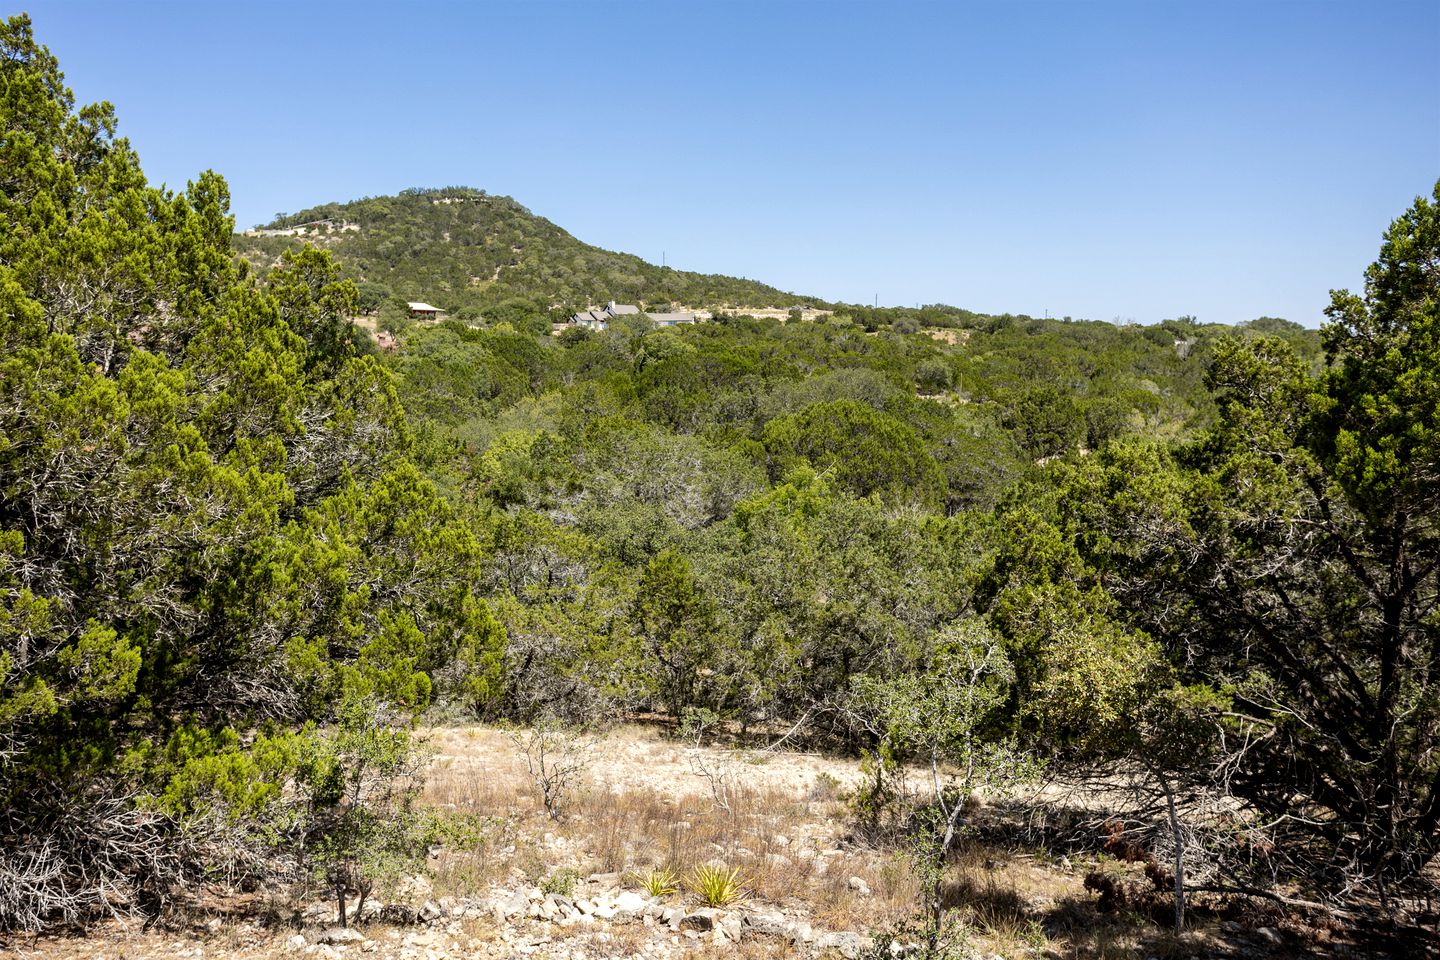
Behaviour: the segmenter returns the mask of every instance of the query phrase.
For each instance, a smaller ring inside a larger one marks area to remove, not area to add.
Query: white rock
[[[650,902],[642,896],[632,891],[623,891],[616,896],[614,902],[615,908],[619,913],[635,914],[645,911]]]
[[[818,951],[833,950],[849,960],[853,960],[858,957],[863,945],[859,934],[852,932],[827,933],[816,939],[815,944]]]

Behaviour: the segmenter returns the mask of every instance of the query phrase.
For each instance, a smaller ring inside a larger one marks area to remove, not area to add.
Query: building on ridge
[[[636,305],[620,304],[612,300],[602,308],[593,308],[573,314],[568,320],[571,324],[591,330],[602,331],[608,328],[609,321],[615,317],[639,315],[644,312]],[[667,313],[644,313],[658,327],[668,327],[697,321],[697,314],[689,312],[669,312]]]

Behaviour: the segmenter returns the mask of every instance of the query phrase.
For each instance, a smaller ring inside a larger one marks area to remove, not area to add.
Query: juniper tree
[[[349,356],[335,338],[352,293],[321,254],[298,256],[263,284],[231,258],[228,192],[221,177],[206,172],[179,194],[150,186],[107,104],[77,108],[56,63],[21,15],[0,25],[0,775],[0,925],[34,926],[128,904],[155,913],[178,883],[266,869],[266,848],[285,862],[296,824],[284,799],[313,722],[333,721],[340,693],[358,677],[387,677],[379,697],[405,710],[427,697],[432,679],[475,698],[494,686],[504,635],[474,592],[481,546],[409,461],[410,433],[390,376],[371,357]]]

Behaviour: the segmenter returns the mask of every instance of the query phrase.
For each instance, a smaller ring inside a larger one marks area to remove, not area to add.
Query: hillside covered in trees
[[[1433,931],[1440,804],[1440,182],[1393,223],[1359,293],[1335,292],[1321,332],[1270,317],[1232,328],[1181,318],[1147,326],[837,305],[832,318],[790,324],[744,316],[743,306],[791,299],[745,281],[680,273],[587,247],[507,199],[453,190],[316,208],[278,222],[335,222],[316,236],[234,238],[226,181],[207,171],[179,193],[151,187],[107,104],[77,107],[56,62],[20,16],[0,24],[0,929],[80,926],[112,911],[171,917],[191,890],[319,889],[338,904],[424,866],[433,849],[481,850],[490,821],[420,804],[416,728],[460,719],[578,730],[639,717],[670,734],[747,745],[779,742],[864,760],[865,783],[845,798],[851,842],[893,851],[918,891],[907,936],[928,957],[961,956],[946,886],[957,841],[1027,824],[1026,843],[1145,864],[1139,893],[1097,869],[1096,901],[1183,928],[1197,896],[1278,905],[1354,927]],[[709,323],[657,329],[642,315],[551,336],[549,304],[608,298],[735,305]],[[1030,817],[1018,786],[1044,779],[1140,791],[1061,839],[1058,814]],[[380,355],[350,318],[411,295],[454,309],[454,320],[403,330],[398,349]],[[651,850],[616,870],[689,869]],[[983,819],[973,794],[1016,818]]]
[[[329,203],[286,216],[237,238],[238,249],[261,267],[303,239],[333,251],[357,286],[360,309],[370,312],[416,300],[433,303],[463,320],[484,317],[537,326],[586,307],[614,300],[660,308],[667,304],[782,308],[818,302],[753,281],[663,268],[631,255],[611,252],[585,243],[510,198],[464,187],[406,190],[397,196],[368,198],[347,203]],[[298,227],[306,231],[299,235],[275,235]]]

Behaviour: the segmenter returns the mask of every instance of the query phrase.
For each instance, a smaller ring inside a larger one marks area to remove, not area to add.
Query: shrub
[[[542,881],[540,888],[544,894],[556,894],[567,897],[572,897],[576,883],[579,878],[578,872],[568,868],[562,868],[553,872]]]
[[[653,866],[643,874],[634,874],[634,880],[651,898],[658,898],[673,895],[679,891],[678,878],[670,868],[658,868]]]
[[[707,907],[723,907],[738,901],[746,894],[744,889],[749,883],[749,879],[741,879],[738,868],[727,868],[708,865],[701,865],[693,870],[688,879],[688,884],[692,892],[697,895]]]

